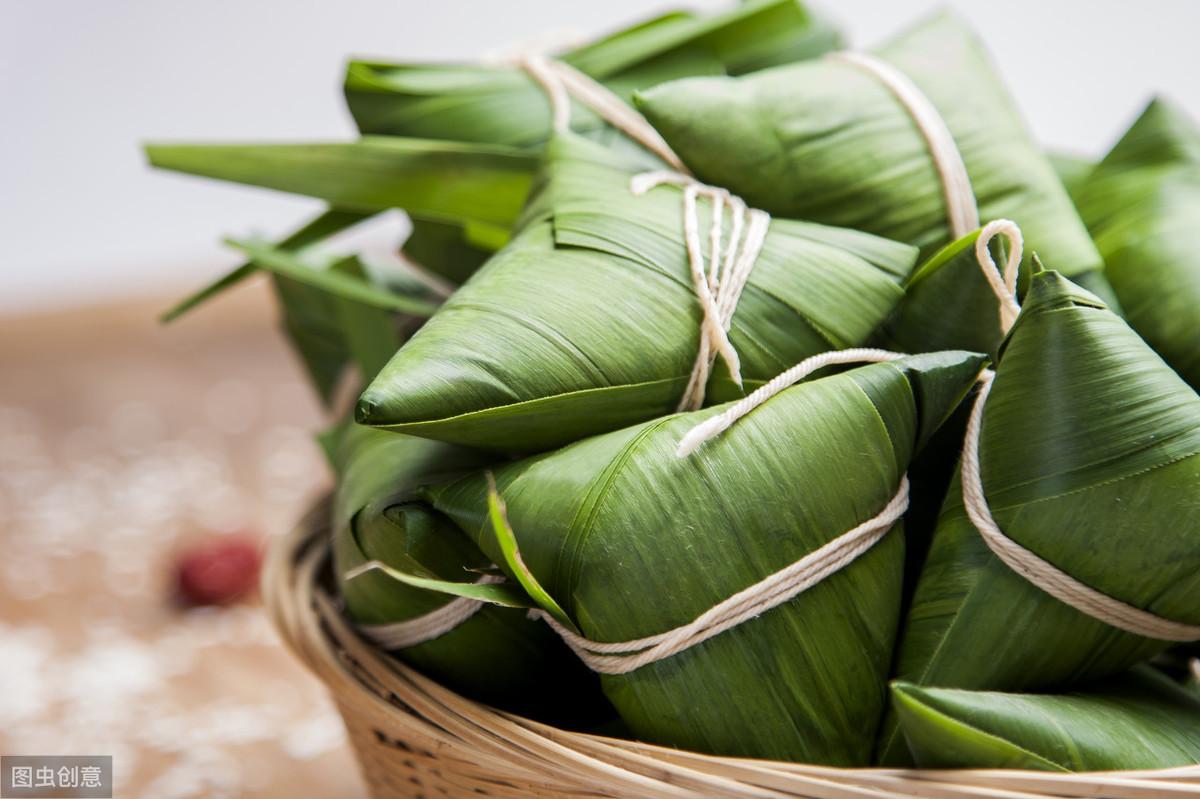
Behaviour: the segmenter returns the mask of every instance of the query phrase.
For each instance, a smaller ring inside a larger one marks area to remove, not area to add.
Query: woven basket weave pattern
[[[263,577],[263,596],[272,619],[286,643],[326,683],[339,708],[374,799],[477,796],[684,799],[716,797],[835,799],[897,797],[1027,799],[1046,797],[1111,797],[1117,799],[1200,796],[1200,765],[1159,771],[1081,774],[1014,771],[939,771],[883,769],[843,769],[701,755],[634,742],[563,731],[466,700],[389,657],[360,638],[340,614],[328,588],[329,541],[326,506],[315,508],[295,531],[273,545]]]

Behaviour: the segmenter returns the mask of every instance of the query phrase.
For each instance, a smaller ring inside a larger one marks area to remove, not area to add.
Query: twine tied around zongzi
[[[908,113],[924,139],[940,178],[950,231],[955,240],[980,227],[980,222],[977,204],[968,172],[956,143],[945,121],[934,105],[908,76],[884,60],[866,53],[850,51],[841,51],[826,55],[827,60],[843,63],[858,69],[876,78],[893,94]]]
[[[703,311],[699,349],[677,410],[688,411],[703,407],[708,380],[717,356],[723,360],[735,385],[742,386],[739,357],[728,336],[736,307],[763,246],[771,218],[765,211],[749,208],[743,200],[726,189],[698,182],[670,146],[646,119],[600,83],[567,64],[538,54],[523,54],[515,62],[543,88],[551,105],[554,131],[569,131],[572,97],[667,163],[672,171],[656,170],[633,176],[630,191],[639,196],[660,185],[675,185],[683,188],[683,225],[686,249],[694,290]],[[701,243],[699,200],[702,196],[710,203],[709,258],[706,265]],[[726,235],[725,216],[728,208],[729,229]]]
[[[572,97],[594,112],[605,121],[656,155],[678,172],[686,175],[690,173],[682,161],[652,125],[640,114],[603,85],[567,63],[531,52],[517,57],[514,62],[543,88],[551,104],[554,131],[562,133],[569,130]]]
[[[782,391],[815,372],[828,366],[855,363],[885,362],[904,358],[903,354],[881,349],[867,348],[853,348],[842,350],[830,351],[809,357],[780,374],[722,412],[698,424],[689,430],[679,442],[676,453],[677,457],[687,457],[707,441],[719,435],[752,411]]]
[[[909,503],[909,481],[904,475],[894,496],[879,513],[791,564],[718,603],[692,621],[668,631],[634,640],[621,642],[596,642],[569,630],[544,611],[534,610],[530,615],[544,620],[590,669],[603,674],[624,674],[682,652],[787,602],[848,566],[877,543],[906,511]],[[816,370],[834,364],[889,361],[904,355],[870,348],[830,352],[811,357],[785,372],[724,412],[692,428],[681,442],[677,454],[683,458],[776,394]]]
[[[486,603],[469,597],[456,597],[446,604],[429,612],[413,618],[396,622],[377,624],[357,624],[358,631],[385,650],[391,650],[409,648],[438,638],[459,627],[482,609]],[[347,572],[344,576],[348,581],[373,570],[387,570],[387,565],[377,560],[370,560]],[[503,575],[485,574],[475,581],[476,585],[496,584],[504,581]]]
[[[590,669],[598,673],[613,675],[625,674],[680,653],[763,614],[823,581],[857,559],[886,534],[907,509],[909,497],[909,481],[904,477],[896,494],[880,513],[786,567],[718,603],[691,622],[662,633],[624,642],[598,642],[590,640],[566,628],[545,611],[533,610],[530,615],[544,620]]]
[[[683,224],[686,248],[694,288],[703,312],[699,350],[683,395],[677,407],[679,411],[696,410],[703,406],[706,388],[713,363],[718,355],[723,359],[734,382],[741,388],[740,359],[728,336],[738,301],[762,249],[770,224],[770,215],[758,209],[750,209],[743,200],[725,189],[703,184],[686,175],[667,171],[651,171],[633,176],[630,190],[638,196],[659,185],[670,184],[683,186]],[[698,197],[708,198],[711,208],[709,235],[710,256],[707,270],[701,244]],[[726,206],[730,213],[730,227],[726,243],[724,218]]]
[[[1153,639],[1173,641],[1200,641],[1200,626],[1171,621],[1107,595],[1081,582],[1008,537],[999,527],[992,516],[983,488],[979,449],[984,409],[995,378],[994,371],[986,370],[980,375],[980,387],[969,417],[961,461],[962,496],[967,515],[991,551],[1012,570],[1043,591],[1086,615],[1119,629]],[[1021,310],[1015,295],[1018,270],[1022,256],[1022,240],[1019,228],[1010,220],[997,220],[985,225],[976,241],[975,251],[978,262],[1000,304],[1001,330],[1006,336]],[[1008,238],[1008,257],[1001,277],[988,250],[988,244],[997,234]]]

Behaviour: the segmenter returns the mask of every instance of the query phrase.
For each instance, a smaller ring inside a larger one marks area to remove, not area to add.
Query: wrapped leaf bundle
[[[685,459],[675,452],[683,433],[726,410],[725,406],[667,417],[579,442],[559,451],[501,466],[495,472],[524,564],[561,610],[560,618],[594,641],[628,641],[686,624],[719,602],[817,550],[893,504],[909,461],[975,380],[984,358],[969,353],[937,353],[861,367],[793,387],[773,397]],[[839,571],[790,601],[674,654],[624,673],[605,673],[603,688],[636,736],[694,750],[835,764],[867,764],[871,754],[870,736],[884,707],[884,684],[896,631],[903,565],[903,533],[896,528]],[[427,490],[429,502],[456,521],[498,563],[505,564],[487,518],[487,483],[481,474]]]
[[[1192,240],[1200,222],[1200,131],[1193,121],[1163,99],[1154,100],[1114,148],[1087,177],[1075,192],[1076,202],[1105,260],[1105,272],[1133,328],[1196,389],[1200,386],[1200,256]]]
[[[598,81],[627,102],[634,91],[690,75],[740,74],[774,65],[814,57],[836,48],[841,42],[839,32],[796,0],[751,0],[709,16],[673,11],[561,54],[558,60]],[[352,61],[347,68],[344,87],[348,107],[361,133],[500,144],[525,148],[543,145],[551,132],[551,112],[543,89],[522,70],[518,53],[508,63],[435,65]],[[619,146],[629,145],[584,105],[577,105],[572,112],[572,130]]]
[[[501,588],[488,576],[495,571],[489,559],[445,517],[414,496],[419,483],[447,478],[484,464],[481,454],[445,444],[348,424],[338,430],[333,454],[339,477],[333,505],[334,567],[348,616],[366,636],[439,681],[467,695],[504,708],[576,725],[592,723],[610,713],[594,679],[546,625],[527,617],[524,608],[495,606],[438,591],[444,581],[494,600]]]
[[[985,539],[963,496],[963,469],[949,491],[899,647],[896,672],[899,679],[920,685],[1017,691],[1055,688],[1118,672],[1167,648],[1171,638],[1200,638],[1200,610],[1194,600],[1200,590],[1200,399],[1126,324],[1094,296],[1052,271],[1034,274],[1030,290],[1002,349],[993,384],[979,418],[977,470],[981,496],[1002,535],[1067,577],[1072,592],[1101,592],[1102,609],[1085,613],[1034,584],[1025,569],[1019,575]],[[905,755],[893,724],[888,726],[882,744],[884,762],[901,762]],[[1123,615],[1152,616],[1155,637],[1129,631],[1147,625],[1112,619],[1114,601]]]
[[[1079,283],[1108,298],[1100,258],[1052,166],[1031,139],[1008,94],[986,58],[982,44],[958,19],[943,13],[878,48],[876,56],[841,55],[769,69],[743,77],[699,77],[668,83],[636,95],[638,107],[700,179],[726,187],[754,206],[779,215],[868,231],[920,247],[923,259],[976,230],[979,218],[1016,220],[1041,255]],[[994,313],[974,314],[977,303],[996,309],[995,299],[977,277],[972,261],[957,269],[955,255],[964,252],[961,242],[916,273],[903,309],[909,329],[893,333],[904,343],[921,351],[955,346],[991,351],[1000,337]],[[978,327],[974,331],[940,330],[938,320],[950,310],[959,325]],[[966,284],[934,278],[941,271],[957,274]],[[961,314],[953,303],[968,303]]]
[[[680,406],[701,347],[704,310],[698,300],[682,217],[683,189],[667,184],[636,197],[629,188],[632,176],[656,165],[649,157],[618,153],[566,133],[551,142],[541,189],[526,211],[524,229],[446,302],[382,371],[359,400],[359,422],[456,443],[514,451],[536,451],[668,413]],[[756,386],[807,356],[863,343],[902,297],[900,283],[914,264],[914,248],[862,233],[785,220],[771,220],[727,330],[747,388]],[[712,369],[704,395],[711,404],[742,395],[723,359]],[[717,247],[711,239],[711,204],[699,199],[700,243],[706,265]]]
[[[918,766],[932,768],[1014,768],[1060,771],[1097,771],[1165,768],[1200,763],[1200,698],[1149,668],[1143,667],[1090,688],[1085,692],[1062,695],[1011,694],[920,687],[904,683],[892,684],[892,697],[908,745]]]

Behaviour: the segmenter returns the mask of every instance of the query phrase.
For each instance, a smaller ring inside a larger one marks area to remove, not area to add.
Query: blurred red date
[[[222,605],[231,603],[253,593],[257,586],[261,563],[261,547],[257,540],[247,534],[218,538],[197,544],[180,553],[175,564],[176,589],[179,600],[188,606]]]

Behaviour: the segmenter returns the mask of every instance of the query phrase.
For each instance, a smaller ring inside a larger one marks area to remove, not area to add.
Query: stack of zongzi
[[[329,209],[281,242],[233,241],[249,261],[169,312],[171,318],[259,270],[274,280],[286,330],[331,413],[323,442],[336,476],[330,521],[333,577],[347,619],[373,644],[469,697],[545,720],[703,752],[841,766],[898,765],[1073,770],[1171,767],[1200,761],[1200,666],[1200,263],[1188,236],[1200,223],[1200,131],[1177,109],[1158,99],[1099,164],[1042,153],[973,32],[941,13],[870,53],[839,51],[841,35],[794,0],[751,0],[714,15],[667,14],[555,56],[527,50],[469,65],[350,63],[344,92],[362,136],[357,142],[284,145],[164,145],[148,148],[155,165],[323,198]],[[391,207],[405,210],[413,225],[396,264],[335,252],[339,234]]]

